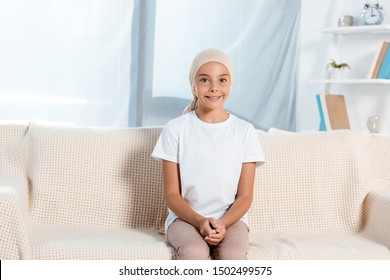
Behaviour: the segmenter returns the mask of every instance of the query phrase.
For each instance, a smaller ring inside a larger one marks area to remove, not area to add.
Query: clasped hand
[[[201,223],[199,229],[201,234],[204,238],[205,241],[210,245],[216,245],[220,243],[222,241],[226,234],[226,229],[224,225],[219,221],[213,218],[205,218]]]

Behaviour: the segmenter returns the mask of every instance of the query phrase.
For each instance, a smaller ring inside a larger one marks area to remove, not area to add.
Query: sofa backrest
[[[0,160],[2,176],[23,175],[30,180],[30,214],[34,221],[58,225],[117,227],[158,228],[163,226],[167,211],[163,198],[163,183],[161,163],[150,156],[162,128],[69,128],[31,125],[26,132],[26,126],[0,126]],[[268,231],[273,232],[290,231],[337,231],[342,232],[359,230],[362,225],[362,203],[368,191],[369,164],[378,169],[374,175],[389,181],[389,138],[376,137],[373,142],[368,132],[342,131],[289,133],[272,130],[268,133],[257,131],[266,157],[266,163],[256,170],[254,199],[249,213],[250,231]],[[367,150],[371,153],[368,158]]]
[[[293,232],[309,231],[314,232],[337,232],[358,231],[362,225],[362,204],[367,192],[367,145],[369,136],[368,132],[340,131],[290,133],[272,130],[268,133],[258,132],[265,155],[266,163],[261,167],[257,169],[253,204],[249,212],[250,227],[253,231],[280,232],[286,231]]]
[[[19,156],[23,150],[28,160],[27,174],[32,186],[30,194],[30,214],[34,221],[56,225],[110,227],[157,228],[163,225],[167,211],[163,199],[162,170],[160,161],[153,159],[150,155],[162,128],[76,128],[41,126],[31,125],[26,135],[26,139],[19,147]]]
[[[28,127],[27,125],[2,124],[0,127],[0,177],[8,177],[23,176],[25,173],[25,165],[22,163],[18,163],[11,160],[17,144],[23,139]]]
[[[388,135],[372,134],[370,138],[368,147],[369,163],[370,171],[375,180],[384,180],[390,182],[390,136]]]

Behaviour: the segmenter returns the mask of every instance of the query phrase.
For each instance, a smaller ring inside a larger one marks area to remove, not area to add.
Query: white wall
[[[319,115],[315,98],[316,94],[324,92],[325,88],[324,84],[312,84],[311,80],[325,78],[324,71],[326,63],[332,58],[336,59],[340,58],[351,66],[352,70],[345,75],[351,78],[365,78],[367,74],[378,45],[382,40],[390,40],[390,34],[371,34],[339,36],[339,46],[337,50],[332,49],[333,35],[318,31],[323,28],[337,27],[337,22],[340,15],[348,14],[353,16],[360,25],[360,16],[365,0],[315,0],[302,0],[301,29],[300,73],[297,108],[297,131],[318,130],[319,124]],[[350,122],[352,129],[365,129],[368,116],[376,115],[380,117],[380,132],[390,134],[390,107],[390,85],[356,85],[342,86],[332,85],[331,93],[345,95]],[[390,0],[383,0],[384,25],[390,25]]]

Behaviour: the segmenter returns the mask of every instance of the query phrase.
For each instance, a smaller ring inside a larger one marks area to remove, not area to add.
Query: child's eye
[[[225,78],[221,78],[220,81],[222,83],[224,83],[228,80]]]
[[[201,77],[200,82],[205,83],[209,80],[206,78],[202,78]]]

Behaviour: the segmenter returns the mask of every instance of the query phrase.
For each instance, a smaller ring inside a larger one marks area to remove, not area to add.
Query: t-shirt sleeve
[[[179,145],[178,136],[177,132],[173,126],[168,123],[166,127],[163,130],[158,139],[151,156],[156,159],[170,161],[175,163],[179,163],[179,156],[178,158],[179,151],[178,149]]]
[[[256,165],[259,166],[265,163],[265,159],[261,145],[259,138],[254,127],[252,125],[248,130],[248,131],[245,143],[244,151],[243,162],[256,162]]]

